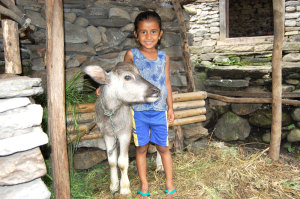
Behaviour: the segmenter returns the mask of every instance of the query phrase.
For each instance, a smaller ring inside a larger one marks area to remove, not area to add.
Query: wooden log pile
[[[173,105],[175,116],[175,121],[169,125],[172,127],[179,126],[181,125],[202,122],[206,120],[205,100],[207,97],[207,93],[203,91],[196,91],[198,92],[178,93],[173,93]],[[75,107],[69,107],[67,111],[67,121],[68,143],[74,142],[76,140],[87,140],[99,138],[102,138],[102,135],[97,126],[90,126],[93,122],[95,114],[95,103],[88,103],[84,104],[81,104]],[[183,135],[178,135],[182,139]],[[183,144],[183,139],[179,142]]]

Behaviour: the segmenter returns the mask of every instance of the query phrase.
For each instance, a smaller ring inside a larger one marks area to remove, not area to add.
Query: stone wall
[[[41,127],[43,108],[39,105],[32,103],[29,96],[40,94],[43,92],[40,78],[31,78],[23,76],[9,77],[2,78],[0,75],[0,166],[1,170],[0,175],[0,197],[4,199],[29,198],[44,199],[50,198],[51,195],[46,186],[40,178],[45,175],[47,171],[42,154],[39,147],[48,143],[48,137],[43,131]]]

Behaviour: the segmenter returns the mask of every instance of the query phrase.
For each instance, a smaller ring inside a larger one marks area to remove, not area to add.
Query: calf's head
[[[119,62],[109,73],[105,72],[100,66],[92,65],[87,66],[83,68],[83,71],[99,84],[105,84],[106,88],[110,91],[106,93],[112,97],[116,98],[124,103],[132,103],[155,102],[159,98],[160,94],[160,90],[156,87],[144,79],[141,75],[137,67],[131,63],[123,62]]]

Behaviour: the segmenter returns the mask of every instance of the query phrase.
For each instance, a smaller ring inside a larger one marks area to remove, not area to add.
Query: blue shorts
[[[133,134],[135,146],[142,146],[146,145],[150,142],[151,142],[160,146],[167,146],[169,145],[168,140],[168,133],[167,112],[165,111],[156,111],[152,110],[148,111],[136,111],[136,112],[132,110],[133,133]]]

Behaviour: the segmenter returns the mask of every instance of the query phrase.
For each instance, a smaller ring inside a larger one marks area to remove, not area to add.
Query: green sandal
[[[150,193],[149,192],[145,193],[144,193],[139,190],[138,189],[137,194],[141,194],[143,197],[144,198],[146,196],[150,196]]]
[[[178,191],[175,189],[170,192],[169,192],[166,188],[164,192],[168,194],[170,198],[172,196],[170,195],[174,193]]]

